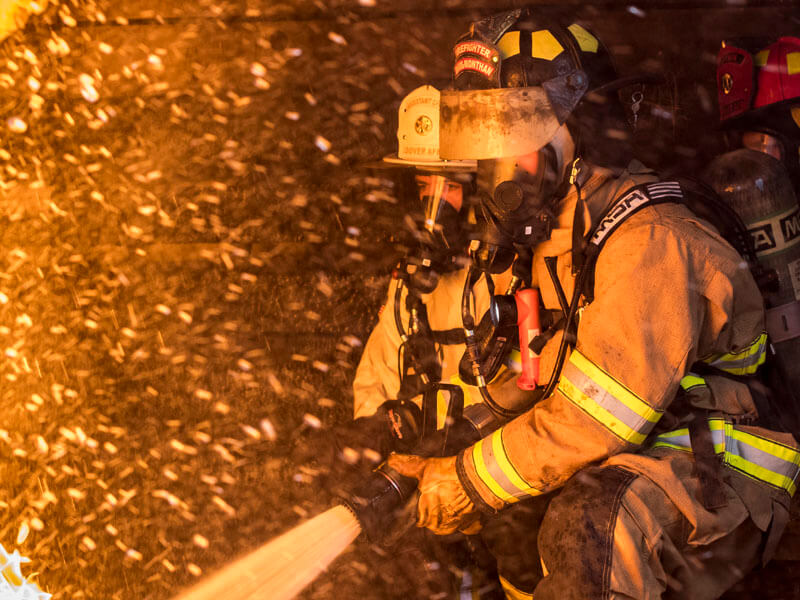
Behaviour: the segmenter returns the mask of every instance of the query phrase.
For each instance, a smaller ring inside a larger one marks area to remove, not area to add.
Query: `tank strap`
[[[668,202],[679,203],[683,201],[683,193],[679,181],[666,181],[647,184],[641,184],[632,188],[615,202],[605,214],[589,237],[588,243],[593,244],[600,249],[605,243],[610,235],[628,218],[645,207]]]
[[[766,310],[766,328],[771,342],[778,343],[791,340],[800,337],[800,302],[794,301],[783,305]]]
[[[663,181],[638,185],[631,188],[612,204],[593,231],[589,235],[587,242],[590,248],[588,253],[592,258],[585,261],[584,268],[591,269],[587,276],[585,288],[582,292],[588,303],[594,299],[594,270],[597,257],[610,236],[632,215],[649,206],[666,203],[683,203],[684,197],[681,185],[678,181]]]

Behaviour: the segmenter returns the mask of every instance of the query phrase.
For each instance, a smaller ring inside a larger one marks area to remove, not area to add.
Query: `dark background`
[[[55,598],[164,599],[233,558],[328,507],[331,499],[315,485],[314,472],[292,460],[293,447],[318,419],[324,429],[347,420],[352,402],[350,387],[358,358],[384,296],[389,272],[411,238],[403,217],[417,208],[398,196],[388,173],[365,170],[362,165],[395,149],[396,110],[402,96],[423,83],[448,80],[450,45],[473,18],[524,3],[454,0],[447,2],[369,0],[196,2],[115,0],[57,3],[0,44],[0,179],[2,183],[0,230],[0,347],[6,350],[0,369],[0,451],[3,455],[0,494],[0,543],[33,559],[26,569]],[[799,33],[800,14],[793,2],[567,2],[537,2],[543,12],[570,13],[599,32],[624,72],[661,71],[666,83],[648,91],[635,141],[640,155],[654,167],[692,171],[721,149],[716,120],[714,61],[722,37]],[[415,580],[373,546],[355,545],[304,596],[310,598],[408,599]],[[794,563],[782,562],[731,597],[798,597]],[[81,74],[91,76],[99,99],[92,103],[82,93]],[[30,76],[40,83],[41,108],[32,109]],[[4,122],[13,116],[26,121],[27,131],[15,134]],[[24,521],[32,528],[24,544],[14,543]]]

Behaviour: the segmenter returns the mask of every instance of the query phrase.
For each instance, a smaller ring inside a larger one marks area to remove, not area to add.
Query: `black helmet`
[[[454,48],[454,75],[456,92],[444,92],[442,116],[449,123],[443,124],[442,154],[447,157],[496,158],[508,152],[519,155],[535,151],[549,143],[559,126],[566,123],[578,146],[578,154],[592,163],[607,166],[623,166],[629,159],[625,114],[616,92],[626,81],[619,78],[607,49],[589,29],[577,23],[563,22],[539,16],[535,8],[521,8],[483,19],[472,24],[468,33],[460,38]],[[465,125],[458,113],[465,109],[482,110],[481,114],[466,115],[467,119],[478,117],[480,133]],[[498,133],[492,128],[495,123],[506,132],[504,145],[486,135]],[[464,96],[464,91],[508,89],[495,94]],[[500,114],[508,106],[516,122],[509,130],[508,115]],[[481,104],[496,104],[499,111]]]
[[[483,192],[481,207],[484,219],[479,236],[481,243],[472,253],[478,267],[495,273],[506,269],[518,246],[532,247],[549,237],[557,201],[565,195],[577,157],[601,166],[622,166],[628,162],[624,112],[616,94],[619,80],[606,48],[592,32],[578,23],[567,24],[538,17],[534,8],[512,10],[474,23],[454,46],[454,90],[441,92],[440,154],[447,159],[478,159],[478,183]]]

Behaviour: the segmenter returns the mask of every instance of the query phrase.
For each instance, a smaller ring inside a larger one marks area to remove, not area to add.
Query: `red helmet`
[[[794,100],[800,103],[800,38],[787,36],[752,54],[747,50],[724,42],[717,59],[717,83],[720,120],[725,121],[745,114],[750,111],[760,109],[788,101]]]

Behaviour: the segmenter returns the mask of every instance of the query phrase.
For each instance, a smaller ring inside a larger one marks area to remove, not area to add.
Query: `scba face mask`
[[[403,185],[411,185],[423,211],[422,225],[414,228],[417,248],[406,264],[408,286],[420,293],[428,293],[436,287],[440,275],[461,267],[475,221],[474,210],[471,198],[474,194],[474,175],[470,173],[437,172],[417,171],[413,178],[409,177]]]
[[[452,250],[457,249],[463,238],[461,221],[466,218],[461,214],[464,207],[464,187],[460,181],[442,174],[418,173],[415,177],[418,198],[424,207],[424,228],[437,243],[443,247]]]
[[[478,178],[480,205],[477,241],[471,246],[472,254],[478,268],[491,273],[499,273],[508,268],[514,256],[507,256],[521,248],[530,249],[549,238],[555,218],[555,210],[559,199],[564,193],[564,173],[575,156],[575,145],[566,127],[562,126],[557,131],[550,143],[538,150],[523,156],[479,161]]]

